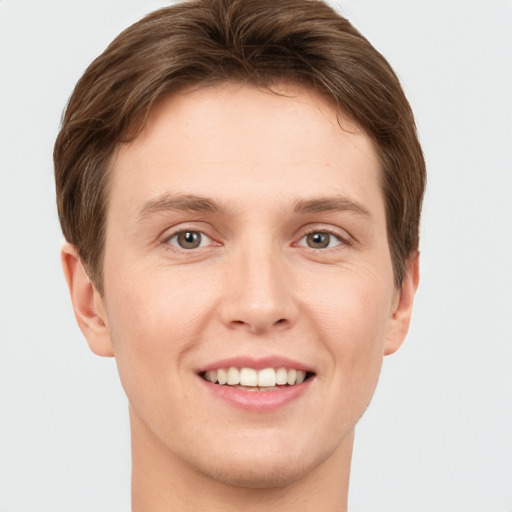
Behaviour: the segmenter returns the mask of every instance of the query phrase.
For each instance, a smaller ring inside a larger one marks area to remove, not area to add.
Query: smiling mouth
[[[229,386],[248,391],[272,391],[280,389],[284,387],[291,387],[299,385],[314,376],[314,373],[290,368],[266,368],[259,370],[247,367],[238,368],[233,367],[205,371],[199,374],[204,380],[215,384]]]

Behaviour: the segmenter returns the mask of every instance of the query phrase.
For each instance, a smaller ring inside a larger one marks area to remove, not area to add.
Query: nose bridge
[[[289,326],[295,321],[296,315],[289,274],[283,253],[268,236],[255,236],[251,241],[241,245],[233,255],[228,273],[228,282],[225,290],[223,312],[223,322],[231,328],[236,327],[246,329],[254,333],[264,332],[269,329],[282,328]]]

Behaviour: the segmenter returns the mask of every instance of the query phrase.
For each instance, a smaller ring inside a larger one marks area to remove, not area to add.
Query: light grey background
[[[422,279],[410,334],[400,352],[386,359],[377,393],[357,431],[350,496],[350,512],[512,512],[512,2],[508,0],[349,0],[339,3],[347,16],[389,60],[400,76],[415,111],[430,172],[422,229]],[[166,2],[154,0],[0,0],[0,512],[120,512],[129,510],[130,457],[126,398],[119,384],[114,361],[91,355],[75,323],[59,263],[61,236],[54,206],[52,150],[62,110],[74,84],[87,65],[123,27]]]

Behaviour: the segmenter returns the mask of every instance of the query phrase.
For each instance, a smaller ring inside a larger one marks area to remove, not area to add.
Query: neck
[[[142,421],[132,411],[130,412],[132,435],[132,512],[167,512],[176,511],[191,512],[207,510],[211,512],[233,512],[241,510],[255,512],[271,510],[275,512],[298,510],[305,512],[346,512],[351,457],[353,442],[353,432],[349,433],[337,449],[325,460],[301,478],[279,487],[263,488],[253,488],[239,487],[217,481],[201,473],[174,454],[153,435]]]

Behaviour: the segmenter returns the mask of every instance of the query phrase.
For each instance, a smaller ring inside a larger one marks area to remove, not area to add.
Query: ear
[[[91,350],[96,354],[101,356],[110,357],[114,355],[105,309],[100,295],[91,281],[73,245],[65,243],[61,251],[61,260],[66,280],[69,288],[72,304],[77,322]]]
[[[409,258],[406,263],[406,273],[401,287],[397,291],[397,295],[394,306],[394,310],[388,328],[388,334],[384,346],[384,355],[388,355],[394,353],[401,345],[405,339],[409,328],[415,294],[419,283],[419,252],[415,251]]]

